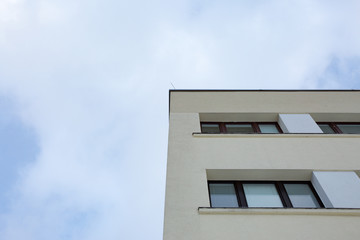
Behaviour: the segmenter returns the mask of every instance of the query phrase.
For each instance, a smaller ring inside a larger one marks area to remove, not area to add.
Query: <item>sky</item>
[[[360,89],[360,1],[354,0],[337,1],[333,0],[240,0],[191,0],[173,1],[151,0],[0,0],[0,235],[2,240],[35,240],[162,239],[168,127],[168,91],[173,88],[180,89]]]

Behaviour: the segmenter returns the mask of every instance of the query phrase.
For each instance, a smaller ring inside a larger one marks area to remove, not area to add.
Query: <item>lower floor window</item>
[[[235,207],[248,208],[257,207],[280,208],[322,208],[324,207],[310,182],[290,182],[268,181],[264,182],[256,181],[208,181],[211,207]]]

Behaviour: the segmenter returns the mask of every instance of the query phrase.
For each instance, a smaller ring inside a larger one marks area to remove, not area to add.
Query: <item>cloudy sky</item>
[[[5,240],[50,240],[146,239],[155,240],[162,239],[163,214],[168,128],[168,89],[187,89],[360,89],[360,1],[300,0],[279,1],[251,0],[185,0],[179,1],[145,0],[0,0],[0,237]]]

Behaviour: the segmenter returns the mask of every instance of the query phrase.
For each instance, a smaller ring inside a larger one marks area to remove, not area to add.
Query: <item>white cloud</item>
[[[19,20],[21,11],[21,8],[18,7],[24,2],[21,0],[3,0],[1,1],[0,2],[0,23],[4,22],[7,23]]]
[[[168,112],[168,89],[172,83],[178,88],[287,88],[342,87],[340,76],[357,73],[352,65],[357,65],[360,53],[359,6],[357,1],[338,2],[334,1],[244,1],[180,1],[172,3],[164,1],[34,1],[12,2],[8,0],[0,7],[10,15],[0,23],[0,94],[12,97],[17,104],[19,115],[25,123],[33,127],[38,135],[41,150],[36,161],[23,168],[21,177],[14,191],[12,210],[0,216],[2,239],[160,239],[162,234],[163,205]],[[333,74],[334,58],[339,59],[341,75]],[[357,80],[353,80],[345,85],[350,88]]]
[[[73,18],[78,6],[76,6],[75,2],[70,1],[66,1],[66,4],[64,4],[64,1],[60,1],[54,0],[51,1],[47,0],[39,0],[38,2],[37,0],[37,5],[36,9],[37,11],[36,15],[39,22],[41,24],[56,26],[58,24],[63,23],[72,18]]]

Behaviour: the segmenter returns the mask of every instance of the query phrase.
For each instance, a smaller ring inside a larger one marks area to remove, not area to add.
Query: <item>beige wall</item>
[[[359,97],[360,91],[308,91],[304,92],[270,91],[246,91],[236,92],[232,91],[228,92],[198,91],[191,91],[187,92],[177,91],[173,91],[170,95],[170,111],[174,113],[188,113],[193,112],[208,113],[247,113],[273,113],[327,113],[331,112],[348,113],[360,113]]]
[[[227,213],[216,213],[210,210],[199,212],[198,207],[210,207],[207,185],[207,180],[216,178],[233,180],[245,178],[276,180],[310,180],[312,170],[351,170],[358,171],[360,167],[359,155],[360,135],[285,134],[263,135],[225,135],[200,134],[200,117],[216,117],[225,118],[229,116],[241,122],[244,116],[257,121],[269,117],[263,121],[273,121],[277,113],[310,113],[316,116],[350,119],[354,121],[360,121],[360,92],[172,92],[170,102],[170,123],[166,190],[164,240],[193,239],[341,239],[358,239],[360,235],[360,214],[359,210],[330,212],[330,210],[310,212],[303,210],[296,212],[292,209],[285,209],[287,213],[271,210],[260,213],[248,209]]]

